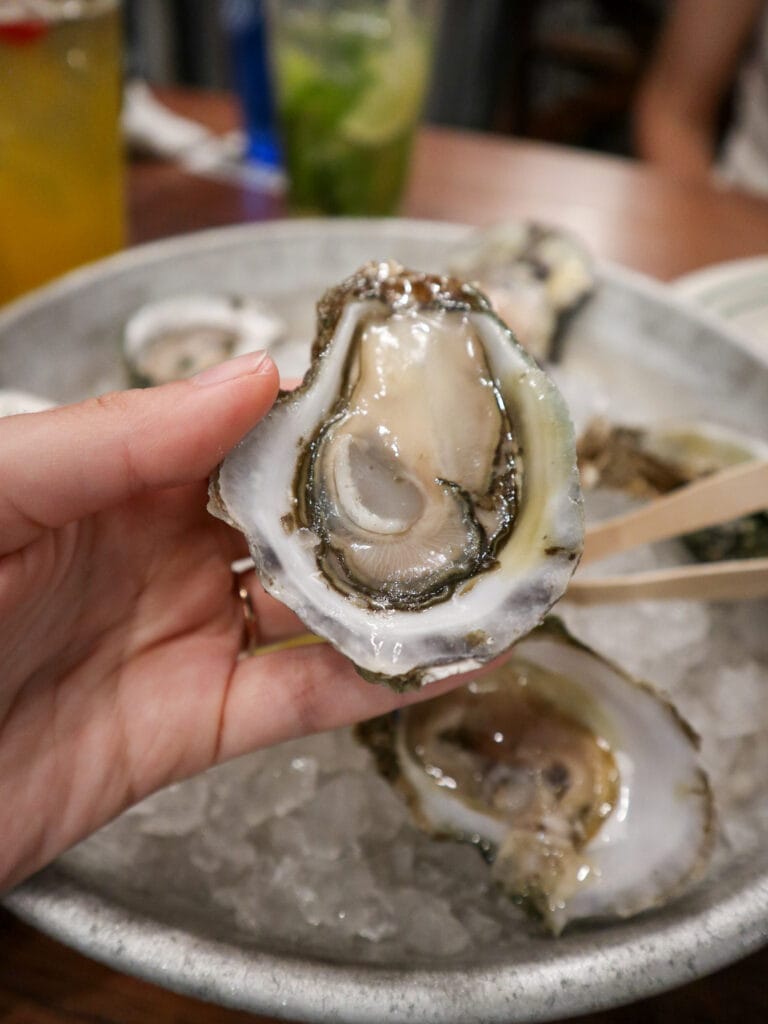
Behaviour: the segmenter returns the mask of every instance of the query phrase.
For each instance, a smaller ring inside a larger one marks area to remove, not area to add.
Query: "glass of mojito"
[[[437,0],[272,0],[270,7],[271,54],[290,205],[296,212],[347,215],[386,215],[395,212],[403,190],[413,138],[429,79]]]

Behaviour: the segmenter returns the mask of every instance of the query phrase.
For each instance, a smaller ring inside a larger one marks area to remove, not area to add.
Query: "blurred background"
[[[33,0],[0,0],[0,302],[79,264],[114,251],[127,242],[176,232],[161,197],[176,195],[171,175],[182,172],[245,189],[212,215],[182,221],[185,228],[292,214],[387,216],[401,210],[419,116],[429,123],[623,157],[641,157],[674,180],[768,193],[768,0],[462,0]],[[148,210],[145,228],[136,229],[131,206]],[[175,162],[164,177],[157,164]],[[481,140],[455,135],[467,145]]]
[[[630,115],[634,93],[645,69],[668,4],[661,0],[444,0],[432,84],[425,115],[433,123],[524,136],[618,154],[631,155]],[[178,85],[217,89],[233,87],[232,51],[224,27],[246,9],[250,0],[163,0],[125,0],[129,73],[158,85]]]

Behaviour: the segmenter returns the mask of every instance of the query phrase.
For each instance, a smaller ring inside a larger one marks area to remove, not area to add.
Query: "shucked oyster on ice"
[[[569,636],[557,620],[551,619],[517,644],[511,661],[458,690],[358,727],[358,734],[373,751],[382,772],[407,796],[417,822],[432,834],[475,843],[489,855],[493,878],[510,894],[535,908],[555,933],[576,918],[626,917],[665,902],[704,872],[714,837],[712,799],[707,779],[697,763],[696,737],[668,702]]]
[[[219,362],[274,344],[285,332],[285,324],[261,302],[234,295],[197,293],[188,295],[177,295],[143,305],[129,319],[125,327],[123,341],[124,358],[133,382],[140,386],[157,385],[189,377]]]
[[[768,459],[768,442],[717,424],[699,421],[672,421],[641,427],[612,424],[601,417],[590,422],[576,445],[584,490],[598,487],[622,490],[637,498],[651,499],[712,473],[756,459]],[[768,555],[768,509],[686,535],[681,539],[700,562],[764,556]]]
[[[483,294],[457,280],[417,273],[388,262],[368,264],[321,300],[318,309],[319,329],[310,370],[298,390],[281,394],[270,413],[223,462],[211,485],[211,510],[245,532],[265,588],[297,612],[306,625],[348,655],[366,677],[404,688],[482,665],[536,625],[564,590],[578,559],[584,533],[571,423],[559,392],[492,312]]]
[[[561,330],[567,318],[594,289],[595,277],[590,256],[584,247],[575,237],[561,229],[533,222],[504,222],[474,233],[456,247],[449,261],[450,271],[463,278],[478,282],[497,312],[513,330],[521,343],[538,360],[551,359]]]

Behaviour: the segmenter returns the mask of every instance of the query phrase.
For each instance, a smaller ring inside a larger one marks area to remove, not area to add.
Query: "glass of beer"
[[[121,30],[119,0],[1,0],[0,5],[0,304],[71,268],[119,249],[125,241],[124,172],[119,120],[121,96]]]

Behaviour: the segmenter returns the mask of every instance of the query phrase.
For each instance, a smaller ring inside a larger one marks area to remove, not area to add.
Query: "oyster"
[[[583,486],[587,488],[603,487],[624,490],[636,498],[651,499],[706,475],[754,459],[768,459],[768,443],[722,426],[698,421],[660,423],[646,428],[614,425],[601,417],[589,423],[577,446]],[[702,561],[768,556],[768,509],[686,535],[682,539],[694,556]]]
[[[552,358],[556,342],[568,316],[578,307],[594,288],[594,274],[590,257],[579,241],[562,230],[532,222],[507,222],[473,234],[452,253],[449,263],[450,271],[465,279],[476,280],[489,298],[495,310],[512,329],[521,343],[540,361]]]
[[[130,318],[125,327],[123,345],[124,357],[133,382],[139,386],[155,385],[189,377],[219,362],[275,343],[284,333],[284,323],[261,303],[235,296],[210,294],[180,295],[143,306]]]
[[[671,704],[572,638],[557,620],[550,619],[518,644],[511,660],[488,675],[450,693],[358,727],[358,734],[373,751],[381,771],[407,796],[417,822],[431,834],[476,843],[489,856],[493,878],[509,893],[538,911],[555,934],[576,918],[627,917],[668,900],[705,871],[713,840],[713,804],[707,779],[697,762],[697,739]]]
[[[387,262],[369,264],[323,298],[318,307],[319,331],[309,372],[298,390],[281,394],[269,414],[222,463],[211,485],[211,510],[244,532],[265,587],[298,614],[307,626],[349,656],[365,677],[403,688],[479,666],[534,627],[565,588],[582,549],[583,524],[572,428],[560,394],[490,309],[484,295],[457,280],[421,274]]]

